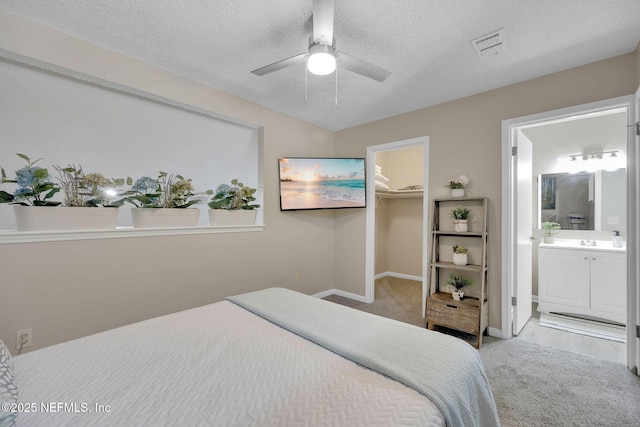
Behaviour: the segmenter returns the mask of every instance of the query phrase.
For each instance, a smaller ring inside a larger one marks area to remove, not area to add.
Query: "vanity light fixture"
[[[571,161],[576,161],[577,157],[582,157],[583,160],[598,159],[602,160],[606,154],[609,154],[611,158],[618,158],[617,154],[618,150],[611,150],[607,151],[593,152],[588,152],[576,154],[569,155]]]

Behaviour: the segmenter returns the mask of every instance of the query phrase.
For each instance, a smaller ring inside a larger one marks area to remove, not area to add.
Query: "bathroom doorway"
[[[503,289],[502,326],[504,339],[519,334],[529,318],[523,319],[520,303],[536,306],[538,295],[538,245],[543,237],[542,222],[559,222],[561,229],[555,237],[572,241],[611,242],[615,230],[619,230],[626,241],[629,236],[626,228],[628,212],[626,185],[627,179],[626,156],[634,138],[627,124],[633,123],[633,97],[622,97],[611,100],[514,119],[503,122],[503,195],[503,219]],[[519,135],[529,141],[532,148],[530,161],[531,171],[530,205],[523,208],[518,202],[518,184],[522,177],[517,174],[522,159],[518,158],[521,153],[517,145]],[[517,225],[527,218],[532,224],[528,235],[519,236]],[[531,255],[518,258],[523,241],[527,242]],[[585,181],[585,187],[565,188],[560,192],[558,186],[577,185],[577,181]],[[525,283],[518,272],[530,270]],[[613,178],[618,183],[607,188],[607,182]],[[579,205],[577,199],[585,203]]]

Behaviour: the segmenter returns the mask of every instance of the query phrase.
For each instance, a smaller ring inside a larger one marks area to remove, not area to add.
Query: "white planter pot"
[[[456,265],[461,265],[459,266],[467,265],[468,260],[467,253],[453,253],[453,263]]]
[[[555,237],[551,236],[544,236],[544,243],[547,244],[554,244],[555,240]]]
[[[198,225],[200,210],[191,208],[133,208],[131,211],[132,215],[133,225],[136,228],[192,228]]]
[[[451,189],[451,197],[454,198],[463,198],[465,195],[465,190],[463,189]]]
[[[257,214],[257,210],[235,210],[213,209],[209,209],[209,224],[212,226],[231,226],[254,225],[256,221]]]
[[[90,207],[31,206],[13,205],[14,210],[16,225],[18,231],[62,231],[85,230],[96,230],[115,229],[117,224],[118,208]]]
[[[454,230],[457,232],[467,232],[468,230],[468,220],[464,219],[466,220],[454,220]]]
[[[464,292],[460,290],[457,290],[452,292],[452,298],[457,301],[458,301],[462,300],[464,293]]]

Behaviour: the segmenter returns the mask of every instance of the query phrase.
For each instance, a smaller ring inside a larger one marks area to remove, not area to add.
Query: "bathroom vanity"
[[[627,288],[626,247],[614,248],[611,241],[586,241],[567,239],[556,239],[554,244],[540,243],[538,251],[538,311],[572,314],[593,317],[626,325]]]

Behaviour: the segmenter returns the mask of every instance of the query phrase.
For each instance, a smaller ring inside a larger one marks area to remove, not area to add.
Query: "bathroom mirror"
[[[558,222],[564,230],[624,230],[626,222],[626,169],[620,169],[615,171],[601,170],[593,172],[543,174],[538,176],[538,228],[544,222]]]

